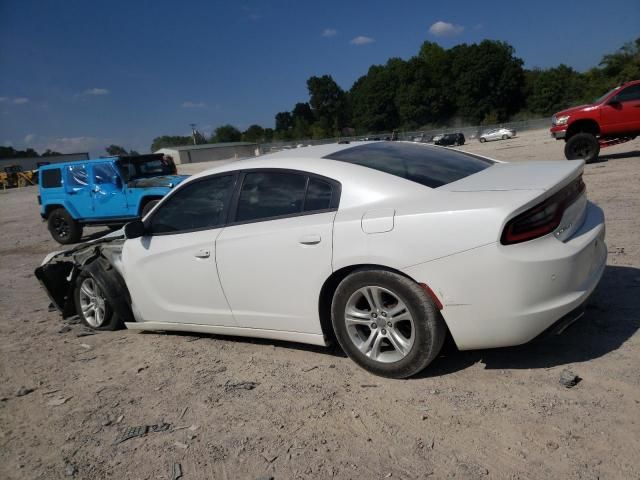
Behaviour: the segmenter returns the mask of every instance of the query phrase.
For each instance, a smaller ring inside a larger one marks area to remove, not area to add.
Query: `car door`
[[[126,240],[123,246],[122,256],[124,276],[131,295],[135,314],[143,320],[147,321],[218,326],[237,326],[222,289],[216,267],[215,241],[224,228],[230,201],[237,176],[233,174],[221,174],[191,181],[179,188],[162,202],[145,222],[145,229],[149,232],[139,238]]]
[[[126,217],[128,213],[126,190],[123,185],[122,179],[111,161],[105,162],[97,162],[91,164],[91,174],[92,198],[95,215],[102,218],[117,218]]]
[[[64,181],[65,192],[67,196],[67,205],[74,219],[84,219],[94,217],[94,211],[90,181],[86,165],[84,164],[75,164],[66,166]]]
[[[601,114],[602,127],[605,132],[620,133],[640,131],[640,84],[635,84],[625,88],[617,94],[602,107]]]
[[[249,328],[321,334],[318,310],[319,295],[323,283],[331,274],[333,224],[339,200],[340,184],[332,180],[296,171],[284,170],[256,170],[244,172],[237,192],[232,215],[233,220],[216,239],[216,257],[221,281],[238,326]]]

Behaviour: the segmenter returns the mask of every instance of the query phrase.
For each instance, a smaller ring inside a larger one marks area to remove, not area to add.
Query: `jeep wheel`
[[[81,239],[83,229],[81,225],[73,219],[67,211],[63,208],[58,208],[49,214],[48,221],[48,228],[54,240],[61,244],[69,244],[76,243]]]
[[[595,161],[598,157],[600,146],[598,140],[594,135],[587,133],[578,133],[569,138],[566,143],[564,149],[565,157],[569,160],[583,159],[587,163]]]

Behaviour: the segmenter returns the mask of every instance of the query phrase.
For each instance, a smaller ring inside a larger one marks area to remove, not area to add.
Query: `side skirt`
[[[296,332],[238,327],[214,326],[197,324],[173,323],[146,321],[144,322],[126,322],[125,325],[128,329],[134,330],[155,331],[174,331],[204,333],[229,336],[235,336],[281,340],[323,346],[328,346],[322,334],[312,334]]]

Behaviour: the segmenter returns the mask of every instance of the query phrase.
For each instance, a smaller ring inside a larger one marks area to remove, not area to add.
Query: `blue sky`
[[[605,53],[611,52],[640,35],[640,4],[638,0],[583,1],[487,2],[460,0],[454,2],[402,1],[255,1],[249,2],[194,1],[0,0],[0,144],[68,152],[89,150],[96,156],[111,142],[146,152],[153,138],[162,134],[188,134],[191,121],[207,133],[219,124],[230,123],[242,129],[254,123],[273,127],[275,113],[291,109],[296,101],[307,101],[306,79],[313,75],[331,74],[345,90],[373,64],[384,63],[390,57],[408,58],[416,54],[423,40],[433,40],[445,47],[491,38],[509,42],[528,67],[548,67],[563,63],[582,71],[596,64]]]

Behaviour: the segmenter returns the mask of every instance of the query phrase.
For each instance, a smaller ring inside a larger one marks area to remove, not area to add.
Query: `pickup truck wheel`
[[[105,294],[105,290],[101,283],[88,272],[83,272],[78,276],[74,293],[74,297],[77,313],[84,324],[89,327],[96,330],[116,330],[122,328],[122,323]]]
[[[160,200],[152,200],[148,202],[147,202],[142,209],[141,216],[143,218],[158,204]]]
[[[63,208],[58,208],[49,214],[48,221],[48,228],[54,240],[61,244],[69,244],[76,243],[81,239],[83,230],[82,226],[72,218],[68,212]]]
[[[600,147],[598,140],[594,135],[587,133],[579,133],[570,137],[567,141],[564,149],[565,157],[569,160],[583,159],[587,163],[593,162],[598,158]]]

